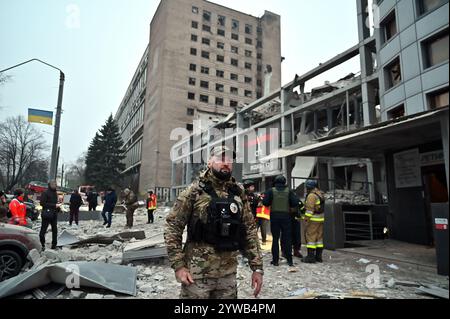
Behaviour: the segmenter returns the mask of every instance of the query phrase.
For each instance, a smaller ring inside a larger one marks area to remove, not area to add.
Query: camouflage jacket
[[[137,202],[138,202],[138,198],[137,197],[133,191],[130,191],[129,195],[125,196],[124,200],[125,202],[126,207],[129,208],[134,209],[138,207]]]
[[[182,247],[182,235],[191,218],[198,219],[206,222],[207,212],[211,197],[202,190],[199,185],[200,181],[210,181],[218,196],[224,198],[228,196],[227,190],[231,187],[237,184],[233,178],[228,182],[223,182],[214,177],[209,170],[201,175],[198,181],[194,182],[191,186],[180,195],[176,203],[168,216],[164,235],[171,266],[175,271],[183,267],[188,268],[194,279],[213,278],[219,278],[237,273],[237,260],[238,252],[222,252],[216,251],[214,247],[206,243],[202,243],[192,242],[188,240],[184,247]],[[257,269],[262,269],[263,265],[262,260],[255,222],[250,207],[243,190],[241,196],[235,198],[243,214],[243,222],[245,226],[247,234],[245,251],[243,251],[243,255],[249,260],[250,267],[253,271]]]

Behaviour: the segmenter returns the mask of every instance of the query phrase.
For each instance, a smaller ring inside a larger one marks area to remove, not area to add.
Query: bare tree
[[[0,73],[0,86],[4,85],[6,82],[10,81],[10,80],[12,77],[8,75],[3,74],[5,73]],[[4,107],[2,106],[0,106],[0,110],[4,109]]]
[[[37,161],[45,160],[43,153],[47,148],[42,134],[36,130],[27,122],[23,116],[7,118],[4,122],[0,123],[0,184],[4,189],[11,190],[16,186],[22,184],[24,176]]]
[[[84,185],[85,183],[85,175],[86,163],[85,165],[86,157],[86,152],[83,152],[78,158],[75,162],[68,167],[66,174],[66,179],[68,182],[68,187],[71,188],[76,188],[77,186]]]

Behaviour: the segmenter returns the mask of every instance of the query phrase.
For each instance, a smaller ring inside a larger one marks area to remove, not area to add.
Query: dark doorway
[[[448,188],[446,180],[446,175],[445,166],[442,164],[432,166],[422,167],[422,177],[424,188],[425,206],[427,229],[427,234],[429,243],[432,247],[435,244],[433,232],[433,226],[431,210],[431,204],[438,203],[448,203]]]

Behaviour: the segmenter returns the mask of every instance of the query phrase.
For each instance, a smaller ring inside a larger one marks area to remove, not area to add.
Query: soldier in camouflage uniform
[[[212,151],[207,170],[201,174],[199,180],[195,182],[182,193],[168,216],[165,231],[165,241],[171,266],[175,271],[176,278],[182,285],[180,299],[237,299],[237,257],[240,251],[249,261],[250,267],[253,271],[252,280],[252,286],[255,290],[253,294],[257,297],[262,287],[263,275],[263,265],[255,222],[248,202],[244,192],[237,184],[235,180],[231,175],[233,161],[228,155],[229,149],[225,147],[216,147]],[[196,223],[206,223],[208,219],[208,208],[214,200],[205,189],[204,185],[210,185],[214,190],[217,197],[223,199],[238,191],[233,200],[235,204],[231,204],[231,211],[236,214],[238,210],[241,217],[241,225],[245,232],[241,237],[243,244],[237,251],[223,251],[212,245],[202,241],[194,240],[189,234],[186,244],[182,248],[182,237],[185,227],[188,226],[188,235]]]

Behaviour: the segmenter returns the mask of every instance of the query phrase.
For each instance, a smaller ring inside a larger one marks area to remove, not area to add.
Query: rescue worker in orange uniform
[[[23,200],[24,200],[24,193],[21,189],[17,189],[14,193],[14,199],[10,202],[9,207],[10,212],[12,216],[9,222],[9,224],[24,226],[28,225],[27,224],[26,215],[26,206]]]
[[[307,251],[308,253],[306,257],[301,260],[305,263],[310,263],[323,262],[322,255],[324,246],[323,239],[323,232],[325,200],[323,192],[318,189],[318,182],[315,180],[307,180],[305,184],[307,192],[305,207],[305,226],[306,224],[305,234],[307,245]]]
[[[147,205],[148,219],[148,223],[146,224],[153,224],[154,222],[154,213],[157,208],[157,198],[156,194],[154,194],[152,190],[148,192]]]

